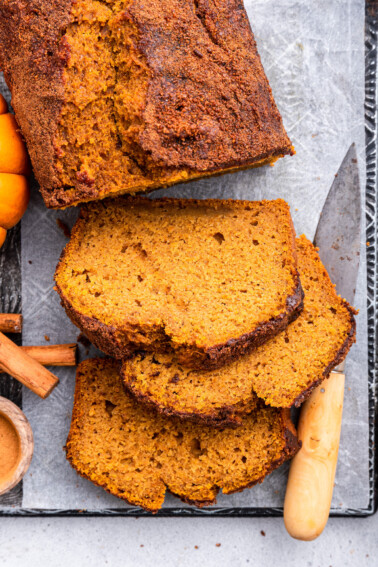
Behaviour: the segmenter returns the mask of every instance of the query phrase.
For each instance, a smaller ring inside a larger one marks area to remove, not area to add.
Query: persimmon
[[[25,145],[19,131],[17,123],[14,116],[8,112],[7,104],[3,96],[0,93],[0,248],[5,240],[7,231],[20,221],[27,207],[30,198],[28,182],[25,176],[29,174],[30,170],[29,160]]]
[[[0,173],[0,227],[1,227],[7,230],[11,228],[20,221],[26,210],[29,200],[29,189],[27,180],[24,176],[7,173]]]
[[[18,130],[18,126],[14,116],[9,113],[4,114],[0,114],[0,172],[17,174],[20,175],[28,175],[30,171],[29,168],[29,160],[25,145],[21,136]]]
[[[0,247],[2,246],[5,240],[7,233],[7,231],[1,227],[0,228]]]

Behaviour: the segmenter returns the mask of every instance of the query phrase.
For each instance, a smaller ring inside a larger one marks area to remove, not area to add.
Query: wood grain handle
[[[46,398],[59,382],[58,378],[50,372],[38,362],[28,355],[19,347],[4,335],[0,332],[0,365],[3,370],[18,380],[42,398]]]
[[[340,438],[345,380],[344,374],[333,372],[312,394],[302,407],[298,427],[298,438],[302,443],[302,447],[291,463],[284,506],[284,520],[287,531],[294,538],[307,541],[313,540],[321,534],[328,520],[333,491]]]

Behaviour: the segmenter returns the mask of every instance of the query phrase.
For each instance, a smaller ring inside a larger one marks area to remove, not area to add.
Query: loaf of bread
[[[214,503],[219,489],[228,494],[242,490],[262,481],[270,472],[297,452],[298,444],[295,430],[291,422],[288,410],[281,410],[261,406],[245,419],[239,428],[219,430],[155,415],[138,404],[125,392],[119,377],[117,363],[109,359],[95,359],[82,362],[77,369],[75,397],[71,426],[66,446],[67,458],[78,473],[116,496],[152,512],[157,512],[163,503],[166,489],[180,497],[183,501],[200,507]]]
[[[202,201],[169,199],[155,200],[139,197],[101,201],[84,207],[58,265],[55,278],[62,302],[70,318],[98,348],[120,360],[139,350],[154,352],[176,352],[179,362],[193,368],[215,368],[256,347],[287,327],[290,321],[298,315],[303,305],[301,286],[297,270],[294,232],[288,205],[282,200],[260,202],[207,200]]]
[[[302,285],[305,292],[304,309],[297,319],[283,332],[251,353],[222,368],[208,372],[194,372],[184,368],[169,354],[162,355],[141,353],[122,364],[122,374],[125,386],[138,400],[152,405],[166,415],[175,415],[185,419],[221,426],[240,423],[243,415],[252,411],[256,406],[256,394],[268,404],[277,407],[298,406],[322,380],[328,377],[332,369],[344,359],[355,339],[354,310],[336,292],[314,246],[303,236],[297,240],[298,264]]]
[[[59,208],[118,194],[143,192],[196,178],[269,163],[294,151],[285,131],[260,60],[242,0],[221,0],[215,3],[207,0],[114,0],[110,1],[84,0],[2,0],[0,4],[0,62],[12,94],[12,103],[28,147],[34,170],[47,207]]]

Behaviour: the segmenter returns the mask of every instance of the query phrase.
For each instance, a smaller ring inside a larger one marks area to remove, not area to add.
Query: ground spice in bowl
[[[13,424],[4,414],[0,412],[0,486],[10,478],[18,466],[21,456],[21,445],[19,436]]]
[[[25,415],[19,407],[9,400],[0,396],[0,495],[4,494],[10,490],[19,483],[29,468],[32,458],[34,447],[33,433],[29,423]]]

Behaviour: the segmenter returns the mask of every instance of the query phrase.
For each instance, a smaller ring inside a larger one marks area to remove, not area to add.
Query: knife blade
[[[290,469],[284,507],[284,518],[286,529],[292,537],[306,541],[315,539],[323,530],[328,520],[331,504],[340,438],[345,380],[343,362],[331,374],[311,395],[303,405],[298,424],[298,438],[302,443],[302,447],[293,460]],[[360,255],[361,219],[361,194],[355,145],[351,145],[337,173],[324,205],[317,228],[314,242],[319,249],[320,257],[336,287],[336,291],[348,301],[353,302],[355,294]]]
[[[336,175],[323,207],[313,243],[319,248],[319,255],[332,281],[336,286],[337,293],[352,304],[354,300],[360,257],[361,231],[361,192],[359,180],[357,157],[355,145],[352,143]]]

